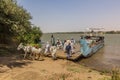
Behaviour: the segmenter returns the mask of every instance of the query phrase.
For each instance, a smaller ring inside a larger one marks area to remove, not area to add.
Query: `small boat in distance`
[[[90,31],[88,32],[89,31],[85,32],[86,33],[82,36],[81,37],[80,43],[81,47],[81,50],[80,51],[82,56],[84,57],[88,57],[95,53],[104,46],[104,35],[103,31],[99,31],[103,28],[89,28]]]

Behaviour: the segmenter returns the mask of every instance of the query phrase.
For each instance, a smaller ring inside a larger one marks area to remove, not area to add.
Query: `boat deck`
[[[59,51],[59,53],[57,53],[57,58],[60,59],[67,59],[67,53],[64,53],[64,51]],[[72,60],[73,61],[78,59],[81,55],[81,53],[79,52],[74,52],[76,53],[72,54],[69,60]]]
[[[80,47],[79,44],[76,44],[75,47],[75,53],[71,54],[71,56],[69,60],[73,60],[73,61],[78,59],[81,55],[80,51]],[[60,59],[67,59],[67,53],[66,53],[62,50],[61,49],[57,51],[57,58]]]

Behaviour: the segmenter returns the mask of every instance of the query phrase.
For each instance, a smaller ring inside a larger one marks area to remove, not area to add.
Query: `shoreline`
[[[38,61],[26,60],[28,59],[24,60],[23,60],[21,56],[21,58],[19,57],[20,55],[15,56],[15,55],[11,57],[0,57],[1,62],[0,71],[4,70],[2,71],[4,72],[0,72],[0,80],[34,80],[32,79],[37,80],[58,80],[58,79],[62,80],[60,79],[64,80],[62,79],[69,80],[95,80],[102,79],[106,77],[110,77],[104,74],[101,74],[101,72],[97,71],[76,63],[75,62],[63,59],[52,60],[52,58],[45,57],[43,61]]]

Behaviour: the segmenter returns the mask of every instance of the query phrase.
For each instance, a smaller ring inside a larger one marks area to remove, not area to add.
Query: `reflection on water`
[[[120,34],[106,34],[105,37],[105,46],[96,53],[90,57],[85,59],[81,59],[83,60],[79,61],[79,64],[82,64],[98,70],[106,70],[106,69],[108,70],[116,66],[120,68]],[[70,39],[72,37],[77,41],[79,41],[80,35],[81,34],[54,34],[55,38],[59,38],[58,37],[62,40],[66,39]],[[50,38],[51,34],[44,34],[42,38],[42,40],[46,41],[50,41]]]
[[[119,67],[120,69],[120,55],[118,51],[120,50],[120,48],[115,50],[113,47],[105,46],[96,53],[89,58],[83,59],[80,61],[78,62],[81,64],[83,64],[94,69],[101,70],[110,70],[114,67]]]

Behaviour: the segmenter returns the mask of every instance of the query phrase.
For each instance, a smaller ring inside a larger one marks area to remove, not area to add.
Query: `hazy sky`
[[[30,11],[32,18],[33,16],[32,23],[40,27],[43,32],[65,32],[78,31],[82,31],[86,29],[86,28],[95,27],[101,27],[106,29],[104,30],[120,30],[120,0],[17,0],[19,5],[23,6],[29,13]]]

